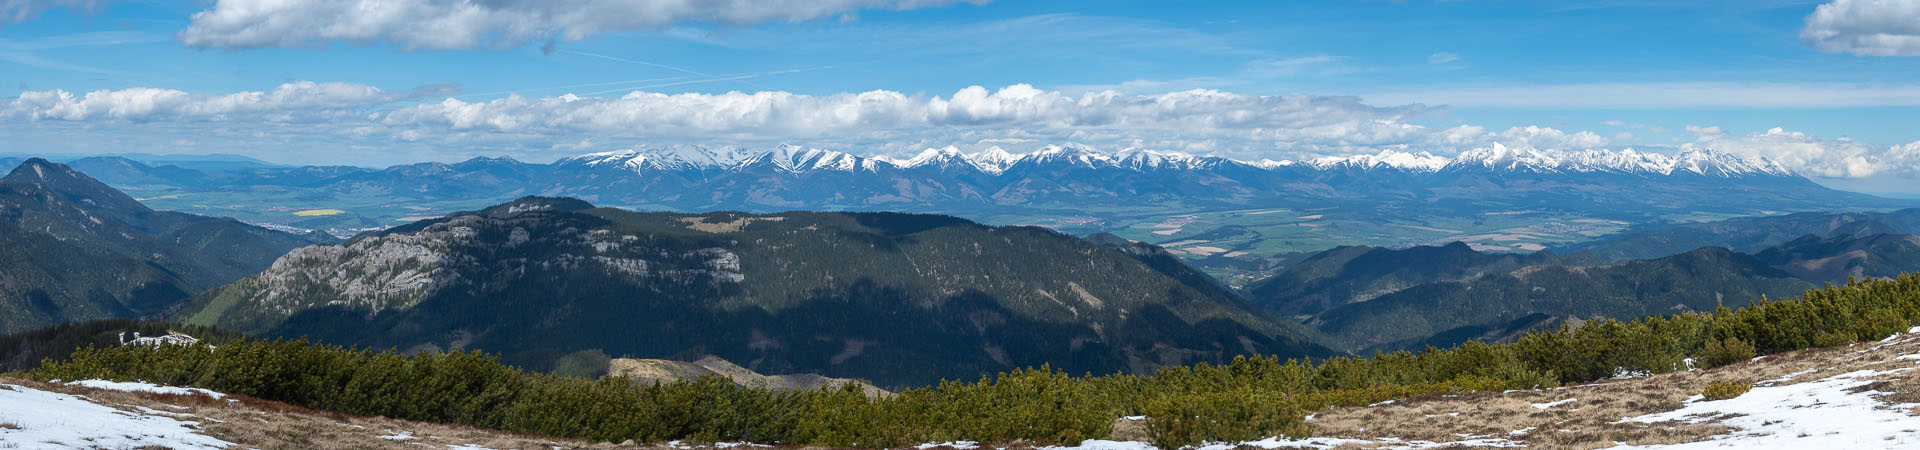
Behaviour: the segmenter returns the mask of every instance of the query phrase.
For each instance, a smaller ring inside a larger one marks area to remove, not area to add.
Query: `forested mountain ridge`
[[[136,316],[166,307],[201,290],[227,283],[263,269],[275,258],[293,248],[312,243],[306,238],[256,227],[228,219],[152,210],[130,197],[68,167],[36,158],[26,160],[0,181],[0,245],[0,331],[16,331],[74,320]]]
[[[1486,327],[1512,323],[1536,314],[1583,319],[1610,318],[1622,319],[1714,310],[1719,306],[1738,307],[1765,298],[1788,297],[1816,286],[1749,256],[1713,246],[1669,257],[1597,266],[1542,265],[1466,280],[1422,284],[1369,300],[1334,308],[1307,320],[1308,324],[1350,344],[1350,349],[1397,348],[1396,343],[1416,342],[1463,327]]]
[[[1587,251],[1609,260],[1642,259],[1656,258],[1706,246],[1725,247],[1736,251],[1752,253],[1809,235],[1824,238],[1843,236],[1863,237],[1878,234],[1920,234],[1920,207],[1884,212],[1807,212],[1769,216],[1740,217],[1704,223],[1660,224],[1639,225],[1625,232],[1585,242],[1557,247],[1551,250],[1564,254]]]
[[[719,356],[764,373],[808,373],[872,380],[883,385],[918,384],[1043,364],[1075,372],[1142,371],[1169,364],[1227,360],[1241,354],[1328,355],[1317,333],[1266,312],[1183,264],[1032,227],[990,227],[947,216],[882,213],[644,213],[596,207],[574,199],[526,198],[477,212],[455,214],[357,238],[345,244],[312,246],[291,252],[262,273],[196,298],[183,312],[189,323],[213,325],[257,335],[313,337],[329,343],[420,349],[479,349],[501,353],[510,362],[541,370],[566,353],[593,350],[628,357]]]
[[[1399,250],[1365,246],[1345,246],[1310,255],[1294,263],[1278,275],[1247,286],[1248,296],[1269,309],[1290,316],[1311,316],[1346,304],[1366,301],[1424,283],[1473,279],[1487,274],[1506,273],[1527,267],[1547,265],[1585,265],[1599,262],[1587,255],[1564,257],[1545,252],[1527,254],[1478,252],[1459,241],[1440,246],[1417,246]]]
[[[1848,234],[1822,238],[1810,235],[1758,252],[1755,256],[1760,260],[1814,283],[1845,283],[1851,278],[1892,278],[1904,273],[1920,271],[1920,235],[1906,234],[1884,234],[1856,235]]]
[[[1806,215],[1729,222],[1787,224],[1744,236],[1723,236],[1727,240],[1759,239],[1785,229],[1815,228],[1827,231],[1829,238],[1811,234],[1748,254],[1711,246],[1664,257],[1607,262],[1587,252],[1562,257],[1546,251],[1528,254],[1478,252],[1458,243],[1400,249],[1341,247],[1305,257],[1278,275],[1251,285],[1249,297],[1272,310],[1295,317],[1345,343],[1348,350],[1414,348],[1427,345],[1446,346],[1471,339],[1504,340],[1529,331],[1600,318],[1626,318],[1739,306],[1766,298],[1776,298],[1826,283],[1845,283],[1851,278],[1888,278],[1920,270],[1920,236],[1908,234],[1876,234],[1872,232],[1896,227],[1903,212]],[[1665,237],[1696,231],[1654,233]],[[1724,225],[1699,228],[1711,231]]]

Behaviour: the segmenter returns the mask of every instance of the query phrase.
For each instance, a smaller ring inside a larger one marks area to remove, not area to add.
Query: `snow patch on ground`
[[[1788,382],[1797,377],[1803,375],[1817,371],[1819,369],[1807,369],[1795,372],[1794,372],[1775,379],[1764,381],[1760,384],[1767,385],[1775,385]]]
[[[1698,423],[1716,420],[1739,430],[1710,440],[1676,445],[1640,447],[1684,449],[1699,448],[1920,448],[1920,419],[1895,410],[1873,397],[1874,391],[1848,392],[1871,383],[1873,377],[1912,370],[1906,368],[1886,371],[1863,370],[1838,375],[1817,381],[1781,386],[1757,387],[1737,398],[1706,402],[1700,397],[1693,398],[1680,410],[1623,419],[1623,422],[1654,423],[1672,421]]]
[[[727,449],[738,447],[759,448],[769,448],[772,446],[747,442],[720,442],[710,444],[709,445],[714,448]],[[699,448],[695,444],[678,440],[674,440],[666,443],[666,447],[676,449],[688,449]],[[925,444],[920,448],[927,448],[930,446],[939,444]]]
[[[1540,410],[1544,410],[1574,402],[1578,399],[1575,398],[1570,398],[1562,400],[1544,403],[1535,403],[1531,404],[1532,407]]]
[[[205,395],[217,399],[224,398],[225,394],[204,389],[163,386],[142,382],[119,382],[95,379],[89,379],[65,383],[69,385],[125,392],[141,392],[168,395]]]
[[[1158,450],[1150,444],[1142,442],[1126,441],[1096,440],[1086,440],[1075,446],[1056,446],[1038,447],[1038,450]]]
[[[0,384],[0,423],[12,426],[0,426],[0,441],[8,448],[33,449],[104,448],[130,448],[156,446],[183,450],[222,449],[233,445],[196,432],[197,423],[166,417],[123,411],[93,403],[80,396],[37,390],[21,386]]]
[[[1419,440],[1402,440],[1389,437],[1376,439],[1314,438],[1299,439],[1273,438],[1230,445],[1224,444],[1213,444],[1202,446],[1194,450],[1230,450],[1242,447],[1250,447],[1266,449],[1331,449],[1346,446],[1381,446],[1386,448],[1414,450],[1469,447],[1476,448],[1507,447],[1524,447],[1523,443],[1505,439],[1491,438],[1474,438],[1458,441],[1439,442]]]
[[[1229,444],[1225,443],[1213,443],[1197,447],[1192,450],[1230,450],[1242,448],[1281,449],[1331,449],[1346,446],[1381,446],[1385,448],[1416,450],[1443,448],[1468,447],[1524,447],[1523,443],[1504,439],[1467,436],[1468,440],[1441,442],[1418,440],[1402,440],[1388,437],[1377,440],[1317,437],[1303,439],[1269,438],[1261,440]],[[1150,444],[1142,442],[1099,440],[1087,440],[1075,446],[1060,446],[1038,447],[1037,450],[1158,450]],[[917,447],[924,449],[946,444],[928,444]]]
[[[922,450],[941,447],[950,447],[962,450],[973,450],[979,447],[977,442],[969,441],[956,441],[954,442],[922,444],[914,448]]]

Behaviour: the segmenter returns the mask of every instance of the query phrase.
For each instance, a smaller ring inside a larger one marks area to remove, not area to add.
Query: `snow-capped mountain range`
[[[977,217],[1050,211],[1077,215],[1113,210],[1380,207],[1439,209],[1468,214],[1490,211],[1568,209],[1638,220],[1678,213],[1779,211],[1908,206],[1891,200],[1827,189],[1770,160],[1690,149],[1674,154],[1627,149],[1570,151],[1494,146],[1449,156],[1389,149],[1372,154],[1283,161],[1254,161],[1132,148],[1109,152],[1082,145],[1046,145],[1021,154],[995,146],[967,152],[955,147],[926,149],[910,157],[868,156],[792,144],[760,149],[687,145],[587,154],[538,165],[505,158],[477,158],[456,164],[424,163],[383,168],[333,167],[258,168],[203,171],[98,158],[75,161],[75,167],[115,184],[133,186],[171,185],[193,192],[252,192],[316,190],[350,196],[443,201],[510,199],[528,195],[576,197],[599,204],[688,211],[861,210],[935,212]]]
[[[696,172],[728,172],[763,167],[791,173],[815,171],[868,172],[890,169],[970,170],[998,176],[1020,166],[1146,171],[1212,169],[1233,165],[1257,169],[1304,168],[1319,170],[1369,170],[1390,169],[1415,173],[1431,173],[1475,169],[1535,174],[1609,173],[1651,175],[1693,174],[1724,178],[1755,176],[1794,176],[1793,171],[1765,157],[1747,157],[1692,148],[1674,155],[1626,149],[1561,150],[1507,147],[1497,143],[1490,147],[1470,150],[1453,157],[1385,149],[1375,154],[1323,157],[1297,161],[1247,160],[1130,148],[1110,153],[1079,145],[1049,145],[1029,153],[1014,153],[997,146],[968,154],[953,146],[927,149],[911,157],[857,156],[850,153],[784,144],[772,150],[756,152],[736,147],[682,146],[585,154],[560,160],[555,166],[620,168],[640,173],[655,171]]]

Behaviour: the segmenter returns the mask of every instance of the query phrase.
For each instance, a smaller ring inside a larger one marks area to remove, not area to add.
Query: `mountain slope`
[[[677,381],[692,381],[707,376],[718,376],[729,380],[738,385],[783,392],[799,390],[840,389],[850,383],[861,383],[860,388],[869,397],[880,397],[891,393],[855,380],[829,378],[811,374],[763,375],[744,368],[725,360],[713,357],[706,357],[690,362],[654,359],[636,359],[618,358],[610,361],[608,375],[628,377],[635,384],[671,383]]]
[[[230,282],[266,267],[276,257],[293,248],[312,243],[304,238],[248,225],[230,220],[151,210],[130,197],[68,167],[36,158],[27,160],[0,181],[0,267],[0,331],[15,331],[74,320],[135,316],[163,308],[204,289]]]
[[[1307,323],[1359,349],[1416,341],[1462,327],[1480,327],[1511,322],[1536,314],[1590,318],[1606,317],[1622,319],[1742,306],[1766,296],[1776,298],[1792,296],[1815,286],[1750,256],[1715,247],[1709,247],[1664,258],[1632,261],[1606,266],[1576,266],[1544,265],[1467,280],[1423,284],[1365,301],[1334,308],[1310,319]]]
[[[544,370],[560,355],[590,349],[642,358],[718,356],[763,373],[809,373],[871,380],[884,386],[926,383],[1045,363],[1073,372],[1139,371],[1182,362],[1223,361],[1240,354],[1325,355],[1316,333],[1279,319],[1217,285],[1194,283],[1207,277],[1174,260],[1137,259],[1128,252],[1038,228],[984,226],[953,217],[886,213],[672,214],[604,209],[573,199],[527,198],[479,211],[414,223],[339,245],[305,247],[278,260],[271,269],[200,297],[186,311],[189,322],[272,336],[311,336],[331,343],[418,349],[476,348],[503,354],[509,362]]]
[[[1920,236],[1909,234],[1879,234],[1860,236],[1847,234],[1821,238],[1811,235],[1759,252],[1755,255],[1758,259],[1811,282],[1842,284],[1850,278],[1892,278],[1904,273],[1920,272]]]
[[[1830,238],[1807,237],[1749,254],[1709,246],[1663,258],[1608,263],[1586,253],[1561,258],[1546,252],[1530,254],[1483,253],[1457,243],[1439,247],[1420,246],[1404,249],[1342,247],[1307,256],[1276,276],[1251,284],[1248,295],[1268,309],[1299,319],[1346,343],[1350,349],[1444,347],[1468,340],[1501,341],[1529,332],[1601,317],[1626,318],[1744,305],[1765,295],[1776,297],[1824,283],[1845,283],[1849,278],[1888,277],[1920,270],[1920,236],[1889,234],[1858,236],[1845,234]]]
[[[1280,274],[1249,285],[1247,289],[1249,297],[1266,308],[1288,316],[1311,316],[1342,305],[1366,301],[1424,283],[1473,279],[1487,274],[1511,272],[1525,267],[1590,262],[1580,258],[1566,259],[1546,252],[1527,254],[1478,252],[1458,241],[1442,246],[1418,246],[1398,250],[1364,246],[1340,247],[1311,255],[1291,265]]]
[[[1741,217],[1706,223],[1662,224],[1638,226],[1626,232],[1587,242],[1556,248],[1557,252],[1589,251],[1610,260],[1655,258],[1705,246],[1718,246],[1744,252],[1755,252],[1809,235],[1824,238],[1843,236],[1861,237],[1887,233],[1920,234],[1920,207],[1887,212],[1810,212],[1771,216]]]

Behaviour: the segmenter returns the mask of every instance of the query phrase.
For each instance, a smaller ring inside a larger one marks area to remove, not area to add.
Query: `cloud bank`
[[[372,151],[415,145],[438,151],[494,151],[536,159],[599,149],[663,143],[763,145],[790,141],[866,154],[906,155],[931,146],[1075,142],[1115,148],[1131,146],[1247,159],[1294,159],[1396,150],[1449,154],[1493,144],[1549,149],[1606,148],[1616,143],[1599,133],[1532,126],[1493,130],[1469,124],[1437,129],[1414,122],[1443,112],[1420,104],[1373,106],[1353,97],[1304,95],[1254,95],[1203,89],[1151,94],[1100,91],[1074,95],[1020,84],[994,89],[971,85],[947,95],[910,94],[885,90],[819,95],[779,91],[675,94],[638,91],[619,96],[510,96],[484,101],[467,101],[446,97],[453,89],[439,85],[394,92],[360,84],[301,82],[286,83],[271,90],[205,94],[155,88],[135,88],[75,93],[62,90],[28,91],[0,106],[0,121],[32,125],[12,129],[55,134],[81,128],[79,135],[144,140],[166,137],[184,140],[211,139],[255,145],[360,147]],[[1847,139],[1827,140],[1784,130],[1734,137],[1718,127],[1691,125],[1685,128],[1700,139],[1685,146],[1772,158],[1807,175],[1842,178],[1914,173],[1920,166],[1920,142],[1885,149]]]
[[[1920,141],[1883,148],[1845,138],[1825,140],[1803,133],[1774,128],[1765,132],[1735,137],[1722,137],[1701,143],[1689,143],[1682,147],[1703,147],[1712,150],[1748,156],[1762,156],[1775,160],[1803,175],[1833,178],[1865,178],[1885,174],[1912,176],[1920,172]]]
[[[1847,53],[1863,56],[1920,56],[1920,1],[1904,0],[1836,0],[1819,6],[1805,20],[1806,25],[1798,35],[1819,50],[1831,53]]]
[[[77,96],[64,90],[25,91],[0,110],[0,116],[33,122],[54,120],[63,121],[128,121],[132,122],[262,120],[285,122],[300,120],[351,120],[358,109],[431,95],[447,94],[449,88],[438,86],[423,87],[411,92],[389,92],[370,86],[346,83],[320,83],[302,81],[283,84],[270,91],[247,91],[216,95],[201,95],[178,90],[142,87],[117,90],[99,90]]]
[[[516,47],[534,41],[553,39],[575,41],[598,34],[664,28],[678,23],[693,22],[740,26],[777,22],[800,22],[834,16],[848,17],[861,10],[883,9],[900,10],[949,5],[963,1],[981,5],[985,0],[456,0],[220,0],[210,9],[193,14],[190,25],[178,35],[185,45],[200,48],[322,47],[337,42],[365,45],[389,43],[402,48],[431,50]]]

